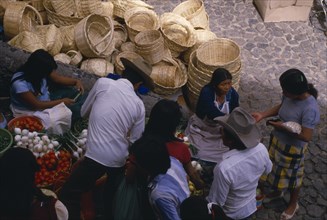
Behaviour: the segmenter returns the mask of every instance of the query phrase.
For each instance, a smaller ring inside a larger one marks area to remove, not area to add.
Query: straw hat
[[[153,80],[150,76],[152,71],[152,66],[143,59],[141,58],[137,58],[129,60],[129,59],[122,57],[120,58],[125,68],[125,70],[128,69],[132,70],[144,79],[146,85],[149,89],[153,89],[154,88],[154,84]]]
[[[214,120],[218,122],[220,124],[226,129],[235,137],[239,138],[240,141],[244,144],[246,148],[252,148],[256,146],[260,143],[261,136],[259,128],[256,126],[256,122],[255,120],[247,111],[240,107],[237,107],[228,115],[217,117]]]

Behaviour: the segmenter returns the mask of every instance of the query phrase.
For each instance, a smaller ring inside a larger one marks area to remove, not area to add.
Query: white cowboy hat
[[[259,128],[257,127],[255,119],[246,111],[242,108],[241,107],[237,107],[228,115],[217,117],[214,120],[218,122],[220,124],[235,137],[239,138],[246,148],[251,148],[257,146],[260,142],[261,138],[261,134]]]

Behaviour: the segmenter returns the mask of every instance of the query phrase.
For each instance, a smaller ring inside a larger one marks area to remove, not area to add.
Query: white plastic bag
[[[282,125],[288,130],[293,133],[300,134],[302,129],[301,125],[295,122],[289,121],[288,122],[284,122]]]
[[[72,113],[70,109],[63,103],[61,103],[51,108],[40,111],[35,112],[33,115],[38,117],[41,119],[44,126],[47,131],[48,134],[55,134],[60,135],[70,130],[71,126],[71,121]]]

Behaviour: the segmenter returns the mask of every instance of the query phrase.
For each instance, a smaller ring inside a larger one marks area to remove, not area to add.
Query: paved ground
[[[306,75],[309,81],[313,83],[319,92],[318,100],[321,112],[321,121],[315,132],[313,141],[309,143],[309,151],[306,156],[304,184],[300,196],[300,209],[293,219],[327,219],[327,168],[326,111],[327,101],[326,97],[327,93],[326,87],[327,83],[326,75],[327,71],[327,38],[323,32],[313,29],[308,22],[294,22],[264,23],[251,1],[235,0],[206,0],[205,7],[210,19],[210,28],[218,36],[232,39],[241,47],[242,68],[239,92],[241,99],[241,106],[251,111],[263,110],[279,102],[281,95],[281,91],[278,80],[281,73],[290,68],[295,67],[303,71]],[[265,208],[257,212],[253,219],[279,219],[280,213],[285,207],[285,201],[280,200],[273,204],[273,208],[269,209]],[[182,1],[174,0],[167,1],[147,0],[146,2],[154,7],[158,14],[169,12]],[[262,122],[261,126],[265,138],[264,142],[267,146],[270,130]]]

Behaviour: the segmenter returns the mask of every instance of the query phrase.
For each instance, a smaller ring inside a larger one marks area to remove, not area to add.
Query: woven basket
[[[139,32],[147,30],[158,30],[159,28],[159,19],[156,13],[152,10],[146,8],[140,7],[135,7],[125,11],[124,18],[127,28],[130,40],[133,41],[135,37]]]
[[[12,1],[0,1],[0,22],[3,22],[3,18],[5,13],[5,11],[7,7],[11,2]]]
[[[204,4],[202,0],[188,0],[181,3],[174,8],[172,12],[180,15],[186,18],[194,27],[195,28],[202,28],[207,29],[209,26],[209,21],[208,16],[205,10]]]
[[[75,41],[74,35],[75,25],[70,25],[68,26],[63,26],[59,27],[59,29],[61,33],[63,43],[62,47],[61,52],[65,53],[69,51],[70,50],[78,50]]]
[[[66,54],[71,58],[70,64],[75,66],[79,66],[79,65],[82,61],[83,57],[81,53],[78,51],[73,50],[69,50]]]
[[[74,0],[50,0],[51,4],[53,7],[55,12],[59,15],[65,16],[69,17],[74,15],[77,12]]]
[[[194,32],[194,33],[196,37],[196,44],[192,47],[188,49],[188,50],[184,52],[183,56],[183,60],[187,63],[189,62],[189,60],[191,53],[197,49],[201,44],[210,40],[212,40],[217,38],[216,34],[208,30],[204,29],[196,29]]]
[[[44,9],[44,11],[39,11],[40,15],[42,18],[43,24],[45,25],[49,24],[48,15],[47,17],[47,13]]]
[[[135,52],[141,55],[148,63],[153,64],[160,62],[163,59],[164,55],[165,48],[164,47],[164,41],[160,31],[156,30],[145,30],[147,31],[142,31],[138,33],[135,37]]]
[[[9,38],[11,38],[15,36],[22,31],[32,31],[32,33],[35,29],[36,25],[43,25],[42,17],[36,9],[28,4],[27,2],[15,2],[8,4],[4,15],[4,27],[5,35]]]
[[[56,13],[50,1],[51,0],[44,0],[43,3],[44,7],[47,12],[49,22],[56,25],[57,27],[73,25],[76,24],[83,19],[83,17],[69,16],[64,16]]]
[[[60,30],[53,24],[49,24],[51,25],[41,25],[36,27],[36,33],[39,37],[43,43],[47,51],[53,56],[59,53],[62,47],[63,43],[63,42]]]
[[[99,14],[104,16],[113,17],[113,14],[114,6],[112,2],[108,1],[109,2],[101,2],[101,6],[103,10]]]
[[[31,4],[34,8],[40,12],[46,9],[44,7],[43,4],[43,0],[31,0]]]
[[[154,8],[150,5],[142,1],[138,0],[112,0],[112,1],[114,5],[114,10],[113,14],[118,17],[123,18],[124,18],[124,14],[128,9],[136,7],[141,7],[153,10]]]
[[[114,68],[113,64],[102,58],[91,58],[93,59],[88,59],[83,61],[81,64],[81,65],[80,69],[90,73],[92,73],[100,77],[106,77],[109,73],[113,73],[114,69]]]
[[[57,54],[54,56],[54,60],[58,62],[60,62],[66,64],[70,64],[71,60],[71,58],[67,55],[64,53],[60,53],[58,54]]]
[[[101,0],[75,0],[75,4],[77,9],[77,13],[79,17],[85,17],[91,14],[96,14],[103,15],[103,7],[101,3]]]
[[[181,16],[173,13],[165,13],[160,17],[161,30],[165,39],[165,43],[171,51],[172,55],[175,57],[179,56],[180,53],[195,45],[196,41],[196,38],[194,32],[195,31],[191,23]]]
[[[32,53],[33,52],[38,49],[42,49],[47,50],[44,47],[42,42],[36,34],[28,31],[23,31],[17,35],[9,41],[8,42],[9,45],[13,46]]]
[[[116,21],[114,21],[114,34],[115,48],[120,48],[123,43],[127,41],[128,37],[128,33],[127,30],[124,25],[123,25]]]
[[[124,43],[123,43],[120,48],[120,49],[122,52],[127,51],[134,52],[136,50],[135,45],[135,43],[129,41]]]
[[[219,67],[224,68],[228,70],[232,73],[237,71],[240,67],[241,63],[240,56],[240,49],[238,45],[233,41],[229,39],[225,38],[216,38],[218,39],[211,40],[200,45],[196,52],[196,64],[199,69],[208,69],[209,71],[213,71]]]
[[[108,17],[95,14],[91,14],[78,23],[75,28],[75,41],[78,48],[81,53],[86,57],[107,57],[113,52],[114,48],[114,43],[113,39],[114,31],[114,27],[112,19]]]
[[[152,70],[151,77],[154,81],[155,86],[153,91],[158,94],[163,95],[170,95],[176,93],[180,88],[186,84],[187,80],[187,70],[185,66],[180,60],[176,59],[164,59],[164,60],[153,66]]]
[[[120,74],[122,74],[124,70],[124,67],[120,59],[121,58],[123,57],[128,59],[131,60],[139,58],[143,58],[140,55],[134,52],[130,51],[125,51],[120,53],[116,56],[114,66],[115,64],[115,73]]]

